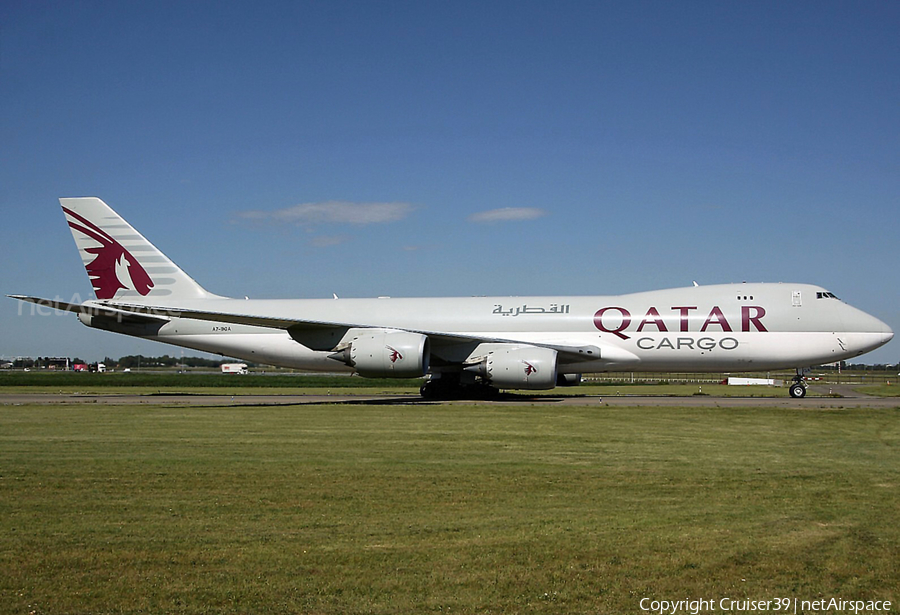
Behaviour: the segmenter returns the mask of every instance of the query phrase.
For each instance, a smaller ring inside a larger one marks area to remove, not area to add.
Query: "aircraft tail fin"
[[[215,297],[196,282],[99,198],[61,198],[60,203],[98,300],[126,300],[133,303],[157,302],[169,299],[190,299]]]

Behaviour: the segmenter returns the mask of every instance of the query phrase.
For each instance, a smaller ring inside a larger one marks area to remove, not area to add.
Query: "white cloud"
[[[360,225],[377,224],[398,221],[408,216],[414,209],[411,204],[399,202],[387,203],[357,203],[342,201],[328,201],[316,203],[305,203],[273,211],[246,211],[238,214],[239,218],[276,223],[289,223],[298,225],[331,224],[351,224]]]
[[[546,212],[538,208],[529,208],[507,207],[505,208],[491,210],[475,213],[468,217],[469,222],[484,223],[530,220],[546,216]]]
[[[310,245],[316,248],[326,248],[342,244],[349,241],[349,237],[342,235],[335,236],[317,236],[310,240]]]

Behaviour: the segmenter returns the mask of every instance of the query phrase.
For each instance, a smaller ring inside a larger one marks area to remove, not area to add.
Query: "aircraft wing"
[[[592,345],[579,345],[525,342],[521,340],[405,328],[387,327],[356,323],[330,322],[263,316],[248,314],[228,313],[143,305],[117,303],[113,304],[101,303],[114,316],[123,313],[157,319],[183,318],[240,325],[246,325],[285,330],[297,341],[314,350],[332,350],[334,336],[329,334],[337,330],[342,334],[351,329],[392,329],[427,335],[435,345],[456,345],[470,343],[492,343],[527,344],[556,350],[564,362],[594,361],[601,358],[600,348]]]

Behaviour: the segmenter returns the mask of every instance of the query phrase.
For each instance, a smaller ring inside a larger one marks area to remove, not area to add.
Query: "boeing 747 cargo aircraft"
[[[807,391],[801,375],[811,366],[854,358],[889,342],[894,334],[884,322],[847,304],[826,289],[808,284],[770,283],[699,286],[621,295],[591,296],[254,300],[228,298],[207,292],[99,198],[63,198],[61,205],[97,298],[76,304],[15,294],[14,298],[76,313],[79,320],[90,327],[266,364],[317,371],[352,370],[365,377],[426,378],[420,392],[428,399],[501,389],[543,390],[580,381],[581,374],[614,371],[738,372],[797,369],[790,396],[803,397]]]

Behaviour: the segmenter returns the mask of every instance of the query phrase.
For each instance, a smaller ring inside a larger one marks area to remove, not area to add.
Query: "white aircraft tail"
[[[97,299],[142,303],[170,299],[189,299],[214,297],[183,271],[98,197],[81,198],[61,198],[60,203],[93,287]]]

